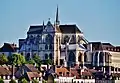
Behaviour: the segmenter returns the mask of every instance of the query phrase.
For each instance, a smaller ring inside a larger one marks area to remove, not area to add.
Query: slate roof
[[[43,28],[43,25],[34,25],[30,26],[30,27],[27,33],[28,34],[41,34],[43,30],[44,26]]]
[[[67,33],[83,33],[79,30],[81,29],[77,29],[79,28],[74,24],[72,25],[61,25],[58,27],[56,27],[57,32],[60,33],[58,32]],[[43,30],[43,28],[47,26],[45,24],[44,27],[42,26],[44,25],[34,25],[30,26],[30,27],[27,33],[28,34],[41,34]]]
[[[13,44],[5,43],[4,44],[0,49],[0,52],[16,52],[17,48],[17,46],[16,48]]]
[[[62,33],[82,33],[75,24],[71,25],[60,25],[59,27]]]

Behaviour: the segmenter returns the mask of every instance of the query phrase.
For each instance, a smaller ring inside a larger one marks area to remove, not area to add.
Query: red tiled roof
[[[70,69],[71,73],[71,76],[76,76],[77,79],[81,78],[80,77],[80,73],[77,73],[79,72],[75,69]]]
[[[88,70],[92,73],[96,72],[98,71],[94,69],[90,69]]]
[[[38,73],[36,72],[27,72],[27,75],[30,81],[31,80],[34,78],[38,78],[42,76]]]
[[[12,73],[8,68],[4,67],[0,67],[0,75],[12,75]]]
[[[86,71],[82,72],[82,75],[85,76],[92,76],[92,72],[91,74],[89,71]]]
[[[68,71],[69,72],[67,68],[56,68],[56,72],[58,76],[61,71],[64,77]]]
[[[35,68],[34,65],[30,64],[25,64],[26,67],[32,72],[41,72]]]

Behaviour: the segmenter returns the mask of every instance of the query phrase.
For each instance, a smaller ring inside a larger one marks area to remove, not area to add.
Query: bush
[[[37,80],[33,80],[32,83],[39,83]]]
[[[21,83],[28,83],[28,82],[24,77],[21,81]]]
[[[3,79],[0,78],[0,83],[4,83]]]
[[[18,83],[13,79],[10,79],[12,80],[8,83]]]
[[[42,83],[47,83],[47,81],[43,80]]]

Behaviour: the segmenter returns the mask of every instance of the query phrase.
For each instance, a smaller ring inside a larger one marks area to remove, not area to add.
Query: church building
[[[48,24],[44,24],[44,21],[42,25],[31,25],[27,33],[27,37],[24,39],[19,39],[19,45],[21,54],[22,52],[25,56],[29,56],[31,57],[35,54],[39,55],[42,60],[50,59],[53,60],[55,65],[73,66],[77,64],[81,65],[85,64],[84,62],[85,60],[88,64],[90,61],[90,56],[88,56],[88,45],[87,47],[88,42],[84,37],[83,33],[76,24],[70,24],[66,25],[60,24],[59,17],[58,6],[57,8],[55,20],[55,22],[53,25],[50,20],[50,18],[47,23]]]

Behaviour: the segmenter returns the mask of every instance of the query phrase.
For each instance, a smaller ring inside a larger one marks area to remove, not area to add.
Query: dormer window
[[[48,49],[48,45],[46,43],[45,47],[46,51]]]

